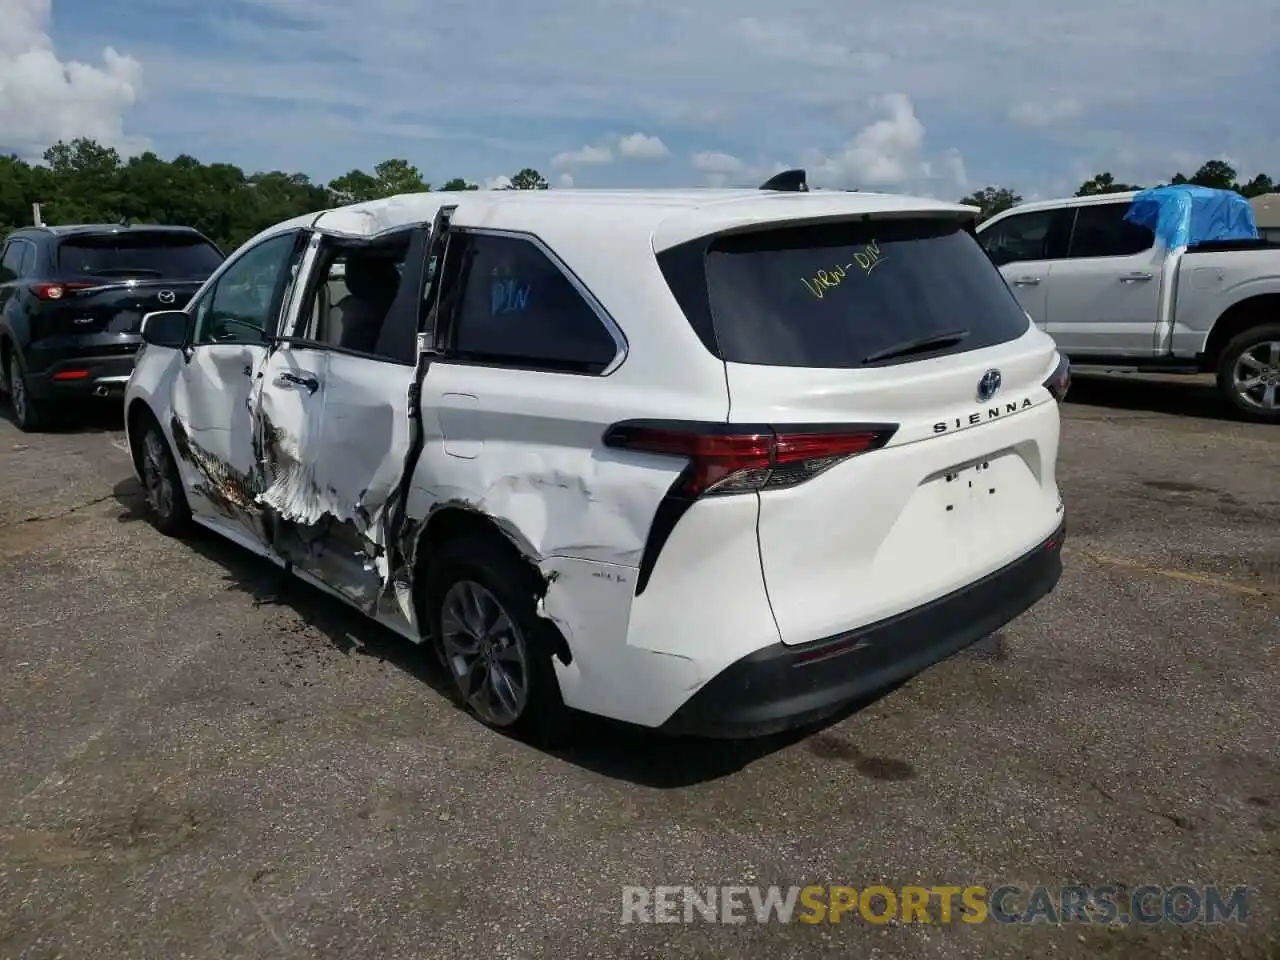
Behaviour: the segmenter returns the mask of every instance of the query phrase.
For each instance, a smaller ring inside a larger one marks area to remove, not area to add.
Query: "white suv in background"
[[[237,251],[181,312],[151,313],[126,399],[128,439],[157,527],[175,534],[191,519],[256,551],[411,639],[435,644],[465,703],[484,721],[547,741],[565,730],[567,707],[663,730],[722,736],[756,735],[818,718],[928,666],[1003,626],[1056,586],[1065,523],[1055,475],[1066,366],[1050,338],[1031,324],[972,234],[974,209],[925,199],[765,188],[733,191],[513,191],[410,195],[299,218],[266,231]]]

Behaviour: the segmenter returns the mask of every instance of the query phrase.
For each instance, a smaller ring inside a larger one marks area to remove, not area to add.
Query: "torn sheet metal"
[[[392,230],[404,228],[406,224],[431,223],[442,206],[458,202],[450,194],[428,193],[403,194],[325,211],[315,222],[316,228],[325,233],[353,237],[371,237]]]
[[[321,446],[324,406],[327,394],[322,388],[313,394],[304,387],[287,389],[260,389],[256,405],[258,433],[261,441],[262,486],[256,500],[285,519],[307,526],[316,524],[335,505],[327,501],[315,480],[315,461]],[[266,367],[264,380],[288,377],[319,382],[323,372],[303,370],[295,363],[290,350],[282,349],[274,352]]]

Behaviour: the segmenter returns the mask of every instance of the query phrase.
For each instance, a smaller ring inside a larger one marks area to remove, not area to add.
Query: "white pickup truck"
[[[1238,414],[1250,419],[1280,424],[1280,244],[1263,240],[1223,240],[1197,243],[1194,229],[1189,244],[1169,245],[1148,228],[1125,219],[1136,193],[1119,193],[1022,204],[988,219],[977,228],[978,236],[1033,322],[1051,335],[1075,367],[1216,374],[1219,392]]]

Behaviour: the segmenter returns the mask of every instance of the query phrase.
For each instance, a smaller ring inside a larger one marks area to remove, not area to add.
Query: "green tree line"
[[[1227,162],[1220,160],[1209,160],[1189,177],[1178,171],[1168,184],[1191,184],[1218,189],[1233,190],[1249,198],[1275,192],[1278,186],[1268,175],[1260,173],[1247,182],[1239,183],[1237,171]],[[988,185],[961,199],[960,203],[980,207],[983,220],[1023,202],[1022,196],[1010,189]],[[1078,197],[1141,190],[1143,186],[1117,182],[1111,172],[1102,172],[1085,181],[1074,194]]]
[[[148,222],[193,225],[229,251],[259,231],[282,220],[335,206],[399,194],[433,189],[416,166],[401,158],[383,160],[371,172],[355,169],[321,185],[303,174],[278,171],[246,173],[239,167],[224,163],[205,164],[186,154],[167,161],[150,152],[123,159],[117,151],[87,138],[57,143],[45,151],[41,163],[29,163],[15,156],[0,156],[0,236],[31,221],[33,203],[40,203],[42,219],[48,223]],[[1179,172],[1169,181],[1235,190],[1249,197],[1272,192],[1277,186],[1265,173],[1241,184],[1236,170],[1222,160],[1210,160],[1189,177]],[[989,185],[960,200],[979,207],[985,219],[1023,201],[1017,191]],[[1102,172],[1082,183],[1076,196],[1135,190],[1141,187],[1116,181],[1110,172]],[[514,189],[548,189],[549,183],[536,169],[524,168],[510,177]],[[435,188],[444,191],[477,190],[477,184],[455,177]]]
[[[289,218],[343,204],[432,189],[417,168],[404,159],[388,159],[376,165],[371,173],[355,169],[325,184],[317,184],[304,174],[278,171],[248,173],[227,163],[205,164],[186,154],[166,161],[150,151],[124,160],[115,149],[84,138],[57,143],[44,152],[42,163],[29,163],[15,156],[0,156],[0,236],[32,221],[32,203],[40,203],[41,219],[49,224],[138,222],[188,225],[199,229],[228,252],[264,228]],[[514,189],[545,189],[550,185],[538,171],[526,167],[510,177]],[[436,188],[445,191],[477,190],[478,185],[456,177]]]

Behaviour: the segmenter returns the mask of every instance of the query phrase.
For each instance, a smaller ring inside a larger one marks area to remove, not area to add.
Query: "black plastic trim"
[[[790,169],[778,173],[770,178],[757,189],[764,191],[801,192],[809,192],[806,171],[802,169]]]
[[[701,688],[661,728],[662,732],[722,738],[763,736],[823,719],[844,707],[917,674],[991,634],[1036,604],[1056,587],[1062,573],[1061,553],[1066,531],[1065,519],[1053,534],[1017,560],[966,587],[914,609],[861,628],[810,643],[789,646],[778,643],[760,649],[730,665]]]
[[[687,478],[688,468],[677,479],[659,504],[647,535],[638,570],[635,596],[640,596],[645,590],[663,548],[680,520],[695,503],[697,499],[680,495],[677,491],[683,487]]]
[[[131,375],[135,364],[135,355],[131,352],[126,354],[105,355],[88,353],[84,354],[67,353],[46,369],[34,373],[28,372],[25,378],[28,392],[35,399],[87,397],[99,386],[104,378],[126,377]],[[85,369],[89,371],[86,377],[67,380],[54,380],[55,374],[70,369]],[[113,395],[117,389],[114,383],[106,384]]]

